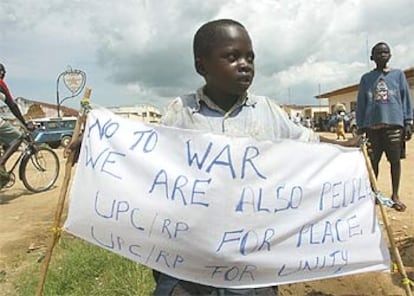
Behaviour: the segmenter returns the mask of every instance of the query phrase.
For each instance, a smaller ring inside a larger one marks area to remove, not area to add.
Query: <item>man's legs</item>
[[[369,155],[372,169],[373,169],[376,179],[378,178],[379,170],[379,163],[382,156],[383,150],[381,138],[381,131],[379,130],[367,130],[367,135],[369,143]],[[375,203],[378,204],[379,202],[376,197],[375,199]],[[371,189],[374,191],[374,188]]]
[[[398,194],[400,181],[401,171],[401,163],[399,159],[398,161],[390,163],[391,166],[390,171],[391,169],[392,188],[392,199],[395,200],[395,199],[398,200],[399,199]]]
[[[369,151],[370,149],[369,157],[370,155],[371,164],[376,177],[377,179],[379,172],[379,163],[382,156],[383,151],[382,141],[381,136],[382,130],[368,130],[367,135],[370,146]]]
[[[9,182],[9,175],[5,167],[5,163],[10,156],[19,147],[20,143],[20,139],[21,133],[19,130],[9,123],[4,121],[0,121],[0,135],[1,141],[5,144],[7,148],[2,156],[0,156],[0,189]]]
[[[396,128],[398,129],[392,128],[394,129],[387,129],[385,132],[385,150],[387,158],[390,163],[390,169],[392,184],[392,194],[391,198],[394,202],[393,208],[399,211],[405,211],[406,205],[400,201],[398,191],[399,193],[399,188],[401,172],[401,164],[400,157],[401,159],[401,154],[402,128]]]
[[[9,181],[9,174],[8,174],[6,169],[4,165],[0,163],[0,189],[4,187]]]

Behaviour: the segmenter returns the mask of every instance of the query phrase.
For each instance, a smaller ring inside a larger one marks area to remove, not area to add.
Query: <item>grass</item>
[[[56,296],[60,295],[83,296],[88,295],[93,296],[122,295],[120,296],[137,295],[142,296],[151,294],[154,288],[154,284],[151,270],[137,263],[108,251],[67,235],[63,235],[58,245],[55,247],[49,268],[43,294],[45,296]],[[36,288],[39,278],[40,263],[35,266],[31,266],[18,275],[14,283],[19,294],[23,296],[30,295],[35,295]]]

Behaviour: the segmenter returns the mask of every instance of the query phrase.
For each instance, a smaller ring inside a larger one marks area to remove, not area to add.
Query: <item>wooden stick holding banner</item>
[[[59,197],[52,230],[52,236],[50,241],[42,264],[39,281],[37,286],[36,293],[37,296],[42,296],[44,285],[54,246],[58,240],[62,232],[61,222],[61,218],[70,181],[72,168],[75,159],[76,151],[72,149],[67,156],[65,167],[65,174]],[[69,147],[78,141],[82,127],[86,121],[87,114],[90,109],[89,100],[91,93],[91,88],[85,88],[84,98],[82,99],[80,111],[78,115],[71,142],[68,146]]]
[[[402,283],[404,287],[407,296],[412,296],[411,287],[411,281],[408,277],[404,267],[403,262],[398,249],[396,246],[391,227],[386,213],[383,204],[380,202],[378,202],[381,214],[383,221],[387,234],[391,247],[391,251],[394,258],[398,267],[398,269],[402,277]],[[360,146],[363,153],[365,161],[367,167],[372,188],[375,192],[376,195],[379,191],[375,174],[371,164],[370,158],[369,158],[366,144],[364,143]]]

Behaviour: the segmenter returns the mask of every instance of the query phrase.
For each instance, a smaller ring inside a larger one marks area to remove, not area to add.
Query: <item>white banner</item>
[[[275,143],[268,141],[258,142],[251,138],[231,137],[145,124],[121,118],[104,109],[95,109],[89,114],[80,157],[71,191],[68,217],[65,226],[66,231],[97,245],[167,274],[186,280],[219,287],[257,287],[319,279],[365,272],[389,270],[389,255],[377,220],[373,198],[362,153],[357,149],[341,147],[337,145],[305,143],[287,140]]]

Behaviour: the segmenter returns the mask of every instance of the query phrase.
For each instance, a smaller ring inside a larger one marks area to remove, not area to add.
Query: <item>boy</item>
[[[363,75],[360,82],[357,102],[356,117],[359,134],[366,133],[372,148],[370,155],[372,166],[376,176],[378,177],[379,168],[378,165],[384,151],[390,164],[390,169],[392,184],[392,195],[391,197],[394,202],[393,208],[398,211],[404,211],[406,208],[405,204],[400,201],[398,194],[401,170],[400,158],[405,158],[401,152],[404,142],[410,140],[412,132],[411,127],[413,120],[413,113],[408,85],[407,81],[404,74],[401,70],[388,68],[387,65],[391,57],[391,52],[389,46],[383,42],[379,42],[372,49],[370,59],[374,61],[376,65],[375,69]]]
[[[301,141],[316,142],[320,141],[325,142],[336,143],[336,141],[320,137],[310,129],[294,124],[288,117],[286,113],[268,98],[251,95],[247,91],[253,80],[254,74],[254,60],[255,56],[250,38],[247,31],[243,25],[233,20],[224,19],[205,23],[195,34],[193,46],[196,72],[205,79],[205,85],[195,93],[177,98],[170,103],[162,120],[163,125],[173,126],[186,129],[193,129],[238,136],[250,136],[260,140],[270,140],[274,141],[285,138],[296,139]],[[277,295],[277,287],[270,287],[251,289],[229,289],[212,287],[184,281],[154,271],[154,276],[156,283],[155,295]],[[359,142],[359,137],[339,143],[344,146],[356,146]]]

